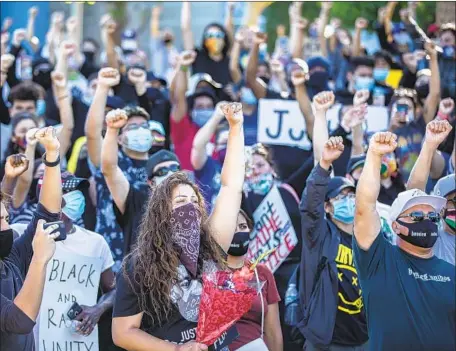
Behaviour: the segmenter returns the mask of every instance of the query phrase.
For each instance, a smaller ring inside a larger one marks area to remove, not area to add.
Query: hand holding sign
[[[369,90],[365,89],[364,89],[356,91],[356,92],[353,99],[353,105],[356,106],[366,103],[368,101],[370,94]]]
[[[328,141],[325,143],[320,163],[323,168],[328,169],[332,163],[340,157],[344,149],[344,146],[342,137],[330,137]]]
[[[230,127],[241,124],[243,123],[243,119],[242,104],[240,103],[228,103],[222,106],[221,107],[222,111],[224,114],[230,125]]]
[[[397,136],[390,132],[379,132],[374,134],[371,138],[368,151],[373,153],[378,156],[382,156],[395,150],[397,146]]]
[[[27,155],[21,154],[13,154],[15,155],[11,155],[6,159],[5,166],[5,176],[11,179],[17,178],[18,177],[24,173],[28,169],[29,165],[29,161],[26,156]]]
[[[106,116],[106,120],[107,128],[112,129],[119,129],[123,128],[126,124],[128,119],[126,112],[122,109],[117,109],[110,111]]]
[[[313,99],[313,105],[317,112],[321,112],[326,113],[327,110],[333,105],[335,100],[335,96],[333,92],[331,91],[325,91],[316,95]]]
[[[445,140],[451,131],[452,127],[448,121],[444,120],[442,121],[434,120],[427,124],[426,128],[425,143],[435,149],[437,149],[440,144]]]

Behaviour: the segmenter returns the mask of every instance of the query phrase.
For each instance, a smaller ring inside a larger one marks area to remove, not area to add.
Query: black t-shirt
[[[365,311],[363,301],[361,295],[361,287],[358,278],[358,274],[354,265],[352,243],[353,236],[347,233],[340,231],[340,241],[336,258],[336,262],[338,274],[338,307],[332,342],[336,344],[357,346],[365,343],[368,339],[367,327]]]
[[[171,299],[173,302],[174,308],[170,317],[160,325],[154,323],[149,315],[144,312],[140,329],[155,337],[177,344],[183,344],[191,341],[196,338],[196,330],[199,312],[200,297],[202,292],[202,283],[199,279],[192,280],[188,274],[184,266],[180,265],[178,268],[179,272],[179,286],[172,287],[171,292]],[[135,282],[132,263],[130,262],[127,266],[128,279],[122,269],[117,275],[116,286],[116,298],[114,306],[113,317],[126,317],[135,315],[143,311],[141,309],[138,296],[140,289]],[[233,328],[219,338],[221,346],[216,349],[221,350],[232,342],[238,336],[237,329]]]
[[[217,62],[210,58],[208,54],[202,49],[197,49],[197,56],[192,66],[192,74],[201,73],[207,73],[217,82],[225,86],[232,81],[229,69],[229,55],[224,56],[222,60]]]
[[[139,228],[142,216],[144,212],[144,207],[148,200],[150,192],[149,186],[145,182],[136,187],[137,186],[130,184],[130,188],[127,197],[125,205],[125,211],[123,215],[113,201],[113,206],[116,219],[124,234],[124,249],[125,255],[129,253],[136,242],[139,231]]]
[[[399,174],[397,177],[392,178],[392,183],[391,187],[387,188],[382,185],[380,191],[378,198],[378,202],[391,206],[395,199],[397,198],[398,194],[406,190],[403,179]]]
[[[313,150],[305,150],[298,147],[294,147],[282,145],[267,145],[272,152],[272,158],[274,162],[274,167],[277,172],[280,179],[284,180],[290,177],[308,158],[313,156]],[[273,90],[267,89],[265,98],[268,99],[295,100],[289,94],[283,93],[279,93]]]

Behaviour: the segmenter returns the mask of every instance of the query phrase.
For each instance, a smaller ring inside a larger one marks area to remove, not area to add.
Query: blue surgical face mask
[[[266,173],[252,179],[248,179],[246,182],[247,191],[248,189],[256,194],[262,195],[266,195],[271,189],[274,183],[274,178],[272,174],[270,173]]]
[[[373,71],[373,76],[376,81],[380,82],[384,82],[386,79],[389,73],[389,69],[387,68],[375,68]]]
[[[194,109],[191,115],[192,121],[200,127],[203,127],[212,116],[214,112],[214,109]]]
[[[365,89],[372,91],[373,88],[375,84],[375,82],[374,78],[370,77],[357,77],[355,78],[354,87],[356,91],[357,91]]]
[[[246,104],[249,105],[256,105],[257,103],[257,99],[252,90],[247,88],[245,88],[241,90],[241,102]]]
[[[441,49],[443,49],[443,57],[446,58],[454,59],[455,53],[455,46],[447,45],[449,46],[445,46]]]
[[[346,196],[342,198],[333,202],[334,211],[333,218],[343,223],[348,224],[352,224],[354,220],[355,208],[355,198],[352,196]]]
[[[130,130],[125,133],[125,137],[126,141],[124,142],[124,146],[130,150],[137,152],[147,152],[152,146],[153,141],[152,134],[150,130],[145,128],[137,128],[139,129]]]
[[[63,199],[65,200],[65,205],[62,210],[63,214],[74,222],[81,218],[84,212],[85,208],[85,199],[83,194],[80,190],[76,190],[70,192],[63,195]]]
[[[43,116],[45,114],[46,110],[46,104],[45,100],[42,99],[38,99],[40,100],[37,100],[36,111],[37,116]]]

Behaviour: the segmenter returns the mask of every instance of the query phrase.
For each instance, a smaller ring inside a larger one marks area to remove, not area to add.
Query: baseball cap
[[[454,192],[456,192],[456,183],[455,174],[451,174],[449,175],[444,177],[440,179],[439,179],[434,188],[434,195],[445,197],[450,194]]]
[[[117,96],[108,96],[107,99],[106,106],[111,108],[114,109],[121,109],[125,107],[125,101],[121,98]]]
[[[155,81],[159,81],[162,85],[166,87],[167,86],[167,82],[164,78],[156,76],[152,71],[148,71],[146,74],[146,78],[148,82]]]
[[[432,206],[436,212],[440,212],[445,206],[447,201],[444,197],[432,195],[429,195],[422,191],[418,189],[412,189],[400,193],[393,203],[390,210],[390,220],[394,221],[405,211],[416,205],[420,205],[426,204]]]
[[[346,173],[350,174],[353,171],[357,168],[363,166],[366,160],[366,155],[362,154],[364,155],[355,156],[350,158],[347,165]]]
[[[81,178],[74,176],[71,172],[66,171],[61,174],[62,190],[63,194],[76,190],[82,190],[88,188],[90,184],[87,178]],[[39,199],[41,189],[43,181],[43,177],[41,177],[38,182],[36,192],[37,199]]]
[[[150,156],[148,161],[146,165],[146,170],[148,179],[151,179],[153,174],[154,169],[158,164],[169,161],[174,161],[180,164],[180,163],[175,153],[172,152],[167,150],[161,150]]]
[[[331,178],[328,185],[325,200],[326,201],[335,197],[340,194],[343,190],[347,188],[351,189],[355,192],[355,187],[353,183],[345,177],[336,176],[332,178]]]
[[[216,89],[221,89],[222,85],[214,80],[210,74],[206,73],[196,73],[190,77],[188,85],[187,95],[193,95],[196,89],[198,84],[203,81],[207,82],[211,85]]]
[[[202,88],[198,88],[192,95],[187,96],[187,102],[190,110],[193,109],[194,101],[197,97],[204,96],[210,97],[213,100],[214,106],[217,104],[218,100],[214,90],[210,88],[206,87]]]

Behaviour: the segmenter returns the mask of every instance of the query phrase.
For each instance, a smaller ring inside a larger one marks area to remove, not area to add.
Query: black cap
[[[353,183],[346,178],[344,177],[337,176],[330,179],[327,189],[325,200],[326,201],[335,197],[339,195],[344,189],[349,188],[355,191],[355,187]]]
[[[156,76],[152,71],[148,71],[146,77],[146,78],[148,82],[155,81],[159,81],[162,85],[166,87],[167,86],[167,82],[164,78]]]
[[[151,179],[153,174],[154,169],[158,164],[169,161],[174,161],[180,164],[180,163],[175,153],[172,152],[167,150],[161,150],[151,155],[153,156],[150,156],[146,166],[147,175],[148,179]]]
[[[205,87],[203,88],[199,88],[195,90],[195,92],[187,97],[187,102],[190,110],[193,109],[194,102],[195,98],[202,96],[207,96],[211,98],[213,100],[214,106],[217,104],[218,100],[215,91],[211,88]]]
[[[349,174],[357,168],[364,165],[364,164],[366,160],[366,156],[363,154],[364,155],[355,156],[350,158],[347,165],[346,173]]]
[[[62,191],[64,194],[72,191],[79,190],[83,190],[89,188],[90,184],[87,178],[80,178],[75,176],[71,173],[67,171],[63,171],[61,175],[61,181]],[[41,177],[38,182],[36,192],[37,199],[39,199],[41,189],[43,181],[43,177]]]

